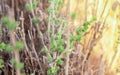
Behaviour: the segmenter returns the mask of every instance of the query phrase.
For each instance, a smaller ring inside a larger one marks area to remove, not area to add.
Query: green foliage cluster
[[[58,7],[62,5],[63,4],[63,0],[48,0],[49,5],[50,4],[54,4],[54,6],[52,7],[48,7],[47,9],[47,13],[50,14],[52,12],[55,12],[56,15],[60,13],[59,12]],[[53,11],[53,10],[54,10],[55,11]]]
[[[1,58],[0,60],[0,68],[3,68],[4,66],[4,62]]]
[[[6,44],[3,42],[0,43],[0,51],[11,53],[12,52],[15,50],[22,50],[23,46],[23,45],[22,41],[16,41],[16,45],[14,46],[10,44]],[[17,26],[17,22],[15,20],[11,19],[8,17],[3,17],[1,20],[2,24],[8,29],[12,32],[14,32],[15,31]],[[22,63],[19,63],[17,61],[15,66],[17,69],[21,69],[22,67]],[[3,66],[3,61],[4,60],[0,59],[0,67],[1,69],[4,65]]]
[[[35,18],[32,18],[32,22],[35,24],[38,24],[40,22],[39,19]]]
[[[15,49],[20,50],[22,50],[24,46],[22,41],[17,41],[16,44],[16,46],[12,46],[11,44],[6,44],[2,42],[1,44],[0,42],[0,51],[11,52],[15,50]]]
[[[6,44],[2,42],[1,44],[0,42],[0,51],[11,52],[14,50],[13,46],[10,44]]]
[[[51,51],[53,52],[54,51],[59,53],[63,53],[64,51],[64,46],[63,48],[64,43],[64,39],[62,37],[62,32],[57,34],[56,35],[56,36],[51,38]],[[55,44],[55,42],[56,42],[56,43]]]
[[[74,19],[75,19],[77,15],[74,11],[71,15],[71,18]]]
[[[22,69],[24,67],[24,63],[20,62],[18,62],[14,59],[12,59],[11,62],[15,67],[17,69]]]
[[[3,17],[1,20],[2,24],[4,24],[6,28],[7,28],[12,31],[16,30],[17,24],[18,23],[14,20],[7,17]]]
[[[38,3],[38,2],[39,1],[35,0],[32,2],[32,6],[30,3],[26,3],[25,8],[29,11],[31,11],[37,7]]]
[[[38,2],[37,0],[33,0],[32,4],[28,3],[27,2],[25,6],[26,10],[27,10],[31,12],[32,12],[33,9],[33,11],[37,8]],[[32,18],[32,22],[35,24],[38,24],[40,22],[38,18]]]
[[[50,54],[53,55],[53,53],[58,52],[56,53],[60,54],[64,53],[65,49],[64,51],[64,43],[65,43],[63,38],[62,37],[62,30],[59,31],[55,34],[51,34],[53,33],[51,29],[48,33],[51,35],[50,38],[51,42],[50,43]],[[51,15],[49,14],[54,13],[54,15],[53,16],[48,18],[48,19],[51,23],[54,22],[56,23],[53,25],[55,28],[59,27],[59,24],[60,26],[63,22],[63,20],[62,19],[58,17],[59,18],[53,17],[56,16],[60,13],[59,12],[58,7],[62,5],[63,0],[48,0],[48,3],[53,5],[51,6],[49,6],[46,11],[47,11],[48,15]],[[56,66],[52,65],[49,69],[48,68],[47,75],[56,75],[59,69],[59,65],[62,65],[64,63],[62,59],[61,58],[57,59],[59,58],[53,59],[53,57],[47,57],[47,61],[50,62],[54,62],[55,59],[57,65]],[[30,3],[26,3],[26,5],[25,6],[28,11],[33,12],[31,11],[35,9],[37,5],[37,1],[35,0],[34,0],[32,4],[32,6]],[[38,24],[40,22],[39,19],[35,18],[32,18],[32,22],[35,24]],[[42,53],[46,53],[47,55],[48,50],[47,52],[46,48],[42,48],[41,51]],[[65,21],[64,23],[66,23]]]
[[[16,43],[15,48],[20,51],[23,49],[24,45],[22,41],[16,41]]]
[[[95,16],[93,16],[93,18],[89,21],[87,21],[83,23],[83,27],[80,27],[76,29],[76,36],[71,35],[70,38],[71,43],[72,42],[77,41],[75,42],[81,41],[85,32],[87,32],[87,31],[89,27],[89,25],[92,25],[90,24],[97,20]]]
[[[63,65],[64,61],[59,56],[59,55],[68,53],[70,53],[65,51],[65,44],[66,44],[64,39],[63,38],[63,34],[64,26],[68,25],[68,22],[64,21],[62,18],[58,17],[56,17],[59,13],[59,9],[58,11],[59,6],[61,6],[63,2],[63,0],[48,0],[48,3],[52,5],[48,7],[47,10],[46,10],[49,16],[48,20],[49,20],[50,23],[54,23],[53,26],[55,28],[59,28],[61,27],[61,29],[57,31],[55,32],[57,33],[53,33],[53,31],[56,31],[52,29],[52,27],[48,33],[49,35],[50,33],[50,55],[53,56],[54,53],[58,53],[57,58],[51,57],[47,57],[47,61],[51,63],[51,62],[55,62],[55,65],[52,65],[47,71],[47,75],[56,75],[58,71],[59,70],[61,65]],[[96,21],[96,17],[94,17],[89,21],[87,21],[83,23],[83,26],[76,29],[76,34],[77,36],[70,35],[70,49],[73,49],[74,48],[73,43],[76,42],[81,41],[83,37],[83,34],[88,30],[89,26],[92,22]],[[23,49],[24,45],[22,41],[16,41],[16,45],[14,46],[10,44],[0,43],[0,51],[11,52],[15,50],[17,50],[21,51]],[[15,20],[11,19],[10,19],[7,17],[3,17],[1,20],[2,24],[4,24],[6,28],[7,28],[12,31],[15,31],[17,26],[17,22]],[[38,4],[37,0],[33,0],[32,5],[30,3],[26,3],[25,7],[28,11],[32,12],[36,8]],[[16,60],[14,59],[12,59],[11,62],[15,67],[15,68],[20,69],[22,69],[24,66],[24,64],[20,62],[16,62]],[[33,17],[32,20],[32,21],[34,24],[38,24],[40,22],[38,18]],[[48,52],[49,51],[45,49],[47,48],[42,48],[41,52],[47,54]],[[71,16],[72,19],[75,19],[76,17],[76,13],[72,13]],[[3,61],[1,58],[0,61],[0,67],[1,69],[4,65],[3,66]],[[62,28],[60,25],[63,25]],[[51,15],[53,16],[50,16]]]
[[[66,52],[65,49],[64,44],[65,46],[65,41],[62,37],[63,35],[62,30],[62,28],[60,32],[59,30],[56,34],[52,34],[52,30],[48,33],[53,36],[49,37],[51,38],[50,47],[50,54],[52,55],[54,53],[61,54],[65,54],[70,52]],[[88,30],[89,26],[92,22],[96,21],[96,17],[94,17],[89,21],[87,21],[83,23],[83,26],[76,29],[76,34],[77,36],[70,35],[70,44],[69,42],[70,46],[70,50],[72,50],[74,48],[74,44],[73,46],[74,42],[76,42],[81,41],[85,32]],[[48,7],[47,11],[48,15],[52,15],[54,13],[56,15],[60,14],[59,13],[58,7],[61,5],[62,5],[62,0],[48,0],[49,3],[53,5],[53,6]],[[65,62],[60,58],[53,59],[53,57],[49,57],[46,59],[50,62],[54,62],[56,59],[56,64],[58,65],[54,66],[54,65],[49,69],[48,70],[47,75],[56,75],[57,71],[55,71],[59,69],[54,69],[55,67],[59,67],[59,65],[61,65]],[[51,23],[55,23],[55,25],[52,25],[56,28],[60,27],[58,26],[64,23],[62,19],[61,18],[57,18],[53,16],[51,16],[53,17],[49,16],[49,20]],[[72,19],[75,19],[76,17],[76,13],[72,13],[71,16]],[[47,51],[44,47],[41,51],[45,53],[47,53]]]
[[[58,66],[54,66],[56,67],[52,66],[47,72],[47,75],[56,75],[58,70],[61,68]]]
[[[15,46],[14,46],[10,44],[6,44],[2,42],[1,44],[0,42],[0,51],[2,51],[10,53],[17,49],[18,50],[22,50],[23,49],[23,45],[22,41],[17,41]],[[14,68],[21,69],[24,67],[24,64],[20,62],[16,62],[14,58],[12,61],[11,59],[12,63],[15,63],[13,65],[16,67]],[[3,61],[4,60],[0,59],[0,68],[2,68],[4,66]]]
[[[48,30],[48,34],[52,35],[50,37],[51,42],[50,40],[50,54],[53,55],[55,53],[59,54],[56,56],[59,57],[59,55],[65,53],[65,47],[64,49],[65,40],[62,38],[63,34],[63,30],[65,25],[67,25],[67,22],[63,20],[63,19],[59,17],[54,17],[57,16],[59,13],[58,7],[62,5],[63,0],[48,0],[48,1],[50,5],[47,9],[48,10],[46,10],[49,16],[48,21],[49,19],[49,23],[54,23],[53,26],[54,28],[60,28],[60,24],[61,25],[63,25],[61,28],[62,29],[57,29],[59,30],[55,32],[57,33],[52,32],[55,31],[51,28],[49,32]],[[63,64],[65,62],[60,58],[55,58],[54,60],[54,57],[47,57],[47,61],[50,62],[55,62],[56,65],[52,65],[47,71],[47,75],[56,75],[58,71],[60,68],[59,66]],[[48,51],[44,48],[40,51],[47,54]],[[51,15],[53,16],[50,16]]]

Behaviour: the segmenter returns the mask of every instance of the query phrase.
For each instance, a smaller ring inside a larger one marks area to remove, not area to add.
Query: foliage
[[[63,60],[59,59],[57,59],[57,64],[59,65],[61,65],[65,62]]]
[[[41,49],[40,47],[40,49],[41,54],[42,52],[44,57],[45,55],[45,63],[47,60],[47,75],[57,75],[57,74],[60,70],[61,66],[63,69],[63,65],[67,64],[66,63],[66,61],[64,61],[64,59],[67,60],[66,57],[60,57],[63,55],[71,54],[72,50],[77,48],[74,48],[76,43],[76,42],[80,42],[83,39],[84,35],[88,30],[90,26],[93,22],[97,20],[97,19],[95,16],[89,21],[84,22],[82,26],[81,26],[76,29],[75,30],[75,36],[68,32],[67,33],[67,28],[66,28],[69,24],[70,23],[63,18],[64,17],[59,16],[60,10],[59,12],[59,7],[63,4],[63,0],[48,0],[49,6],[46,11],[45,13],[45,15],[47,11],[47,23],[46,28],[48,28],[46,32],[44,33],[42,33],[42,27],[40,26],[44,26],[46,25],[41,25],[41,20],[38,19],[39,16],[36,16],[37,11],[36,9],[38,5],[38,0],[29,0],[33,2],[31,3],[27,2],[25,5],[26,10],[29,11],[30,14],[28,14],[30,17],[30,24],[34,24],[29,26],[33,27],[33,30],[31,27],[30,35],[32,39],[33,40],[28,40],[34,44],[32,44],[27,42],[28,50],[29,48],[32,56],[34,56],[35,55],[35,57],[38,61],[39,64],[39,55],[37,59],[36,55],[37,56],[37,53],[35,54],[32,54],[31,50],[34,46],[36,49],[40,50],[36,47],[36,41],[33,39],[38,40],[36,37],[36,34],[38,38],[40,35],[40,40],[42,40],[42,43],[43,48]],[[20,51],[24,48],[24,42],[26,42],[26,40],[24,40],[22,41],[15,41],[15,46],[10,43],[4,44],[6,43],[1,42],[0,45],[0,51],[4,51],[8,53],[13,53],[15,50],[19,52]],[[3,17],[1,20],[2,24],[6,26],[5,27],[11,31],[15,31],[17,26],[17,22],[11,19],[8,18],[10,17]],[[20,62],[18,62],[12,57],[13,58],[11,61],[12,65],[16,68],[14,69],[20,69],[24,68],[24,63]],[[74,12],[70,15],[72,19],[73,21],[77,16],[76,12]],[[23,30],[23,32],[22,34],[22,29],[21,29],[20,34],[21,37],[16,40],[18,40],[22,38],[24,38],[23,35],[24,31],[26,35],[26,30]],[[2,60],[0,60],[0,66],[2,63],[2,66],[0,68],[3,67]],[[40,30],[37,30],[37,26],[40,25],[38,29]],[[28,58],[29,56],[29,49],[28,51]],[[35,74],[32,72],[29,72],[32,73],[31,75]],[[26,22],[22,24],[25,25],[24,24],[26,25]],[[22,28],[24,29],[24,28],[28,26],[25,26]],[[33,32],[35,28],[35,34]],[[37,43],[41,43],[41,42],[37,41]],[[27,34],[26,36],[25,34],[25,39],[26,39]],[[35,38],[34,39],[34,34],[35,36]],[[30,59],[31,61],[33,60],[31,59]],[[36,50],[33,53],[36,51],[38,50]],[[21,22],[20,23],[21,26]],[[46,39],[47,37],[47,41]],[[35,64],[37,64],[36,62]],[[18,32],[19,34],[19,31]],[[70,48],[67,48],[68,47]]]
[[[14,59],[12,59],[11,62],[14,66],[14,67],[18,69],[22,69],[24,66],[24,64],[20,62],[18,62]]]
[[[40,23],[39,22],[39,19],[35,18],[32,18],[32,22],[36,24]]]
[[[87,32],[87,31],[89,27],[89,25],[92,25],[90,24],[97,20],[95,16],[93,16],[93,18],[89,21],[87,21],[83,23],[83,27],[78,27],[76,30],[76,36],[72,36],[72,34],[70,37],[71,41],[77,41],[75,42],[81,41],[85,32]]]
[[[59,67],[57,65],[56,67],[52,66],[47,72],[47,75],[56,75],[58,70],[59,70]]]
[[[33,10],[37,7],[38,3],[37,0],[34,0],[32,4],[32,6],[30,3],[26,3],[25,7],[28,11],[32,11]]]
[[[21,41],[17,41],[16,44],[15,48],[19,49],[17,50],[22,50],[24,46],[23,42]]]
[[[74,11],[71,15],[71,18],[74,19],[75,19],[77,15]]]
[[[16,29],[17,25],[16,21],[7,17],[3,17],[1,20],[1,21],[6,27],[7,28],[10,30],[14,31]]]
[[[1,44],[0,42],[0,51],[3,51],[5,48],[6,44],[2,42]]]
[[[9,44],[6,44],[2,42],[1,44],[0,42],[0,50],[3,51],[10,52],[14,50],[13,46]]]
[[[10,52],[14,51],[14,47],[12,45],[8,44],[6,44],[5,52],[6,50],[6,52]]]
[[[4,63],[2,59],[0,59],[0,68],[3,68],[4,67]]]

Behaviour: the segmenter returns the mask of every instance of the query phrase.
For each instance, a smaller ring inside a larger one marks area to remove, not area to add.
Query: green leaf
[[[47,70],[47,75],[57,75],[54,73],[52,73],[52,69],[51,68]]]
[[[50,8],[46,8],[48,9],[46,10],[48,14],[50,14],[52,10],[52,8],[48,7]]]
[[[32,18],[32,22],[36,24],[38,24],[40,22],[39,19],[35,18]]]
[[[14,58],[13,58],[9,61],[14,65],[15,65],[16,62]]]
[[[63,4],[63,0],[59,0],[58,3],[59,7],[60,6]]]
[[[37,6],[38,2],[35,0],[34,1],[32,4],[34,10]]]
[[[72,34],[70,37],[70,42],[74,42],[75,40],[75,38]]]
[[[65,21],[63,22],[65,26],[69,25],[69,22],[67,21]]]
[[[6,44],[2,42],[1,44],[0,42],[0,51],[4,51],[2,50],[5,49]]]
[[[14,59],[11,59],[11,63],[13,64],[15,68],[20,69],[22,69],[24,67],[24,63],[18,62]]]
[[[14,31],[15,30],[17,26],[17,22],[14,21],[16,20],[10,19],[7,17],[3,17],[1,20],[1,21],[6,27],[7,28]]]
[[[64,52],[64,47],[60,45],[60,46],[57,47],[57,51],[60,53]]]
[[[91,24],[89,23],[91,22],[87,21],[83,23],[83,26],[87,26]]]
[[[10,20],[10,22],[8,26],[9,29],[11,30],[15,30],[17,26],[17,24],[14,20]]]
[[[51,51],[55,51],[56,47],[53,42],[52,44],[51,42]]]
[[[74,19],[75,19],[77,15],[76,14],[75,12],[71,14],[71,18]]]
[[[56,18],[53,17],[49,18],[50,23],[51,22],[56,20],[54,19]]]
[[[47,75],[56,75],[58,70],[61,68],[58,66],[54,67],[53,65],[51,68],[47,70]]]
[[[73,49],[74,47],[73,43],[70,44],[70,49]]]
[[[0,60],[0,68],[3,68],[4,66],[4,62],[1,58]]]
[[[61,19],[63,18],[59,18],[57,19],[60,24],[61,24],[63,20]]]
[[[98,17],[94,16],[93,15],[92,22],[97,20],[97,18]]]
[[[60,12],[61,11],[55,10],[55,13],[57,16]]]
[[[61,65],[65,62],[63,60],[59,59],[58,58],[57,63],[59,65]]]
[[[81,41],[83,37],[82,33],[80,36],[79,34],[76,38],[76,41]]]
[[[28,11],[32,11],[31,5],[28,3],[26,3],[25,7]]]
[[[64,39],[59,38],[61,39],[56,40],[58,46],[59,46],[64,44]]]
[[[76,29],[76,33],[77,35],[81,35],[83,31],[83,29],[79,27],[79,28]]]
[[[50,68],[48,71],[47,69],[47,75],[52,75],[51,72]]]
[[[59,31],[56,35],[55,40],[60,40],[62,37],[62,31]]]
[[[55,74],[57,73],[56,70],[57,72],[56,67],[53,66],[51,69],[52,73]]]
[[[51,2],[54,0],[48,0],[48,3],[51,4]]]
[[[16,61],[15,66],[17,69],[22,69],[24,66],[24,64],[20,62],[17,62]]]
[[[84,26],[84,29],[81,31],[86,32],[87,31],[89,27],[88,26]]]
[[[18,50],[22,50],[24,46],[23,42],[21,41],[17,41],[16,44],[16,46],[15,46]]]
[[[118,38],[118,41],[120,41],[120,38]]]
[[[44,48],[42,48],[41,51],[43,53],[47,53],[47,50]]]
[[[8,17],[3,17],[1,20],[1,22],[5,25],[9,24],[9,20]]]
[[[14,47],[12,45],[8,44],[7,44],[5,49],[7,53],[8,52],[12,52],[14,49]]]
[[[53,60],[53,58],[51,57],[47,57],[48,62],[52,62]]]

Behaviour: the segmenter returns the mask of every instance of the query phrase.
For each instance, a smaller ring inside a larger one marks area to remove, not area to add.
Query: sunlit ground
[[[88,32],[86,33],[89,33],[85,35],[83,41],[81,43],[82,47],[83,45],[83,50],[85,50],[90,49],[92,52],[89,59],[91,63],[97,67],[98,67],[103,64],[100,62],[105,62],[106,64],[105,66],[107,70],[106,71],[104,74],[100,74],[102,75],[106,74],[107,75],[120,75],[120,46],[119,42],[120,34],[120,1],[118,0],[65,0],[64,5],[65,5],[62,10],[63,12],[64,10],[65,12],[67,4],[69,7],[69,9],[66,9],[69,11],[69,15],[72,15],[70,14],[74,13],[76,14],[76,18],[73,20],[72,21],[71,26],[75,28],[82,25],[83,23],[84,22],[90,20],[94,15],[97,19],[97,21],[91,25]],[[96,41],[94,46],[90,45],[92,42],[90,43],[91,39],[92,40]],[[100,38],[96,39],[94,39],[98,37]],[[69,3],[66,1],[70,1]]]

